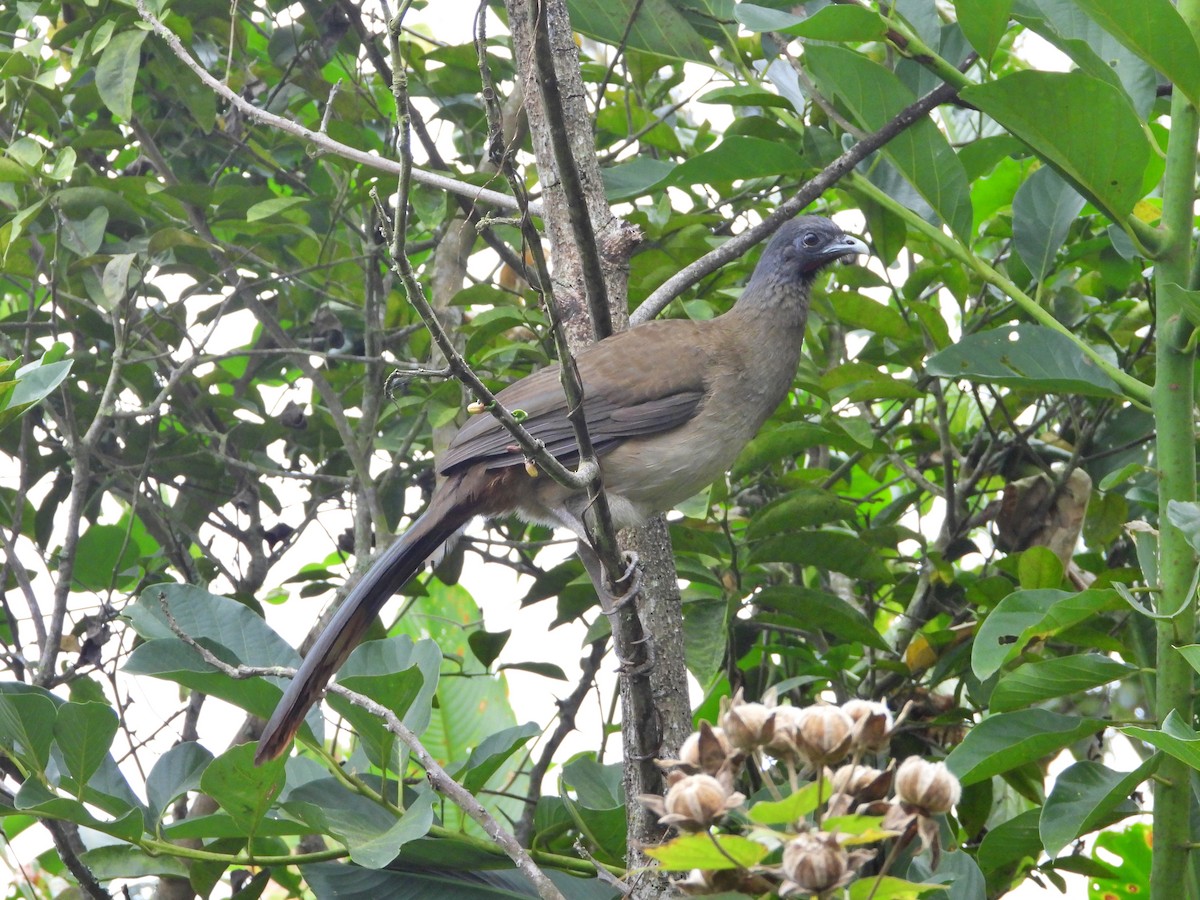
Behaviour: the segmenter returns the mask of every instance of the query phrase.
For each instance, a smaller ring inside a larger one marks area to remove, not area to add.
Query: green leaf
[[[1135,4],[1117,0],[1074,0],[1078,5],[1110,34],[1162,74],[1194,104],[1200,103],[1200,54],[1190,28],[1170,0],[1140,0]]]
[[[232,679],[212,667],[192,648],[173,635],[158,598],[165,598],[179,627],[227,663],[257,666],[300,666],[300,656],[249,607],[190,585],[160,584],[147,588],[125,612],[135,630],[147,641],[136,648],[126,661],[124,668],[127,672],[163,678],[224,699],[265,719],[272,713],[282,693],[282,680],[275,678]],[[322,718],[317,708],[308,713],[305,727],[318,736],[323,733]]]
[[[670,0],[612,0],[603,4],[584,0],[568,0],[567,5],[572,27],[585,35],[614,46],[626,46],[649,53],[688,61],[712,64],[706,41]]]
[[[197,742],[185,742],[172,747],[158,759],[147,778],[146,788],[150,821],[157,824],[170,803],[186,792],[198,790],[203,773],[214,758],[211,752]]]
[[[1032,590],[1058,587],[1062,584],[1064,572],[1062,562],[1054,552],[1043,546],[1033,546],[1022,552],[1018,564],[1018,577],[1021,588],[1025,590]]]
[[[910,900],[935,891],[944,891],[944,884],[919,884],[892,876],[884,876],[880,878],[871,877],[861,878],[851,884],[847,890],[850,900]]]
[[[617,859],[624,857],[627,830],[621,764],[600,765],[591,755],[580,755],[563,766],[559,794],[569,818],[583,835],[610,858]]]
[[[960,95],[1030,146],[1117,223],[1122,222],[1142,195],[1142,177],[1150,159],[1150,146],[1127,96],[1110,84],[1078,71],[1068,73],[1021,71],[987,83],[966,87]],[[1105,134],[1105,141],[1094,140],[1096,133]]]
[[[1040,835],[1047,854],[1053,859],[1069,843],[1118,819],[1142,811],[1129,797],[1156,770],[1163,757],[1155,753],[1132,772],[1118,772],[1091,761],[1077,762],[1058,775],[1053,788],[1042,809],[1039,825]]]
[[[1096,653],[1086,653],[1024,664],[1000,678],[990,697],[991,712],[1004,712],[1029,707],[1049,699],[1088,691],[1136,673],[1138,669]]]
[[[141,573],[138,564],[141,555],[138,546],[131,538],[126,528],[121,526],[96,524],[89,527],[79,539],[76,564],[73,573],[76,590],[104,591],[117,586],[134,587]]]
[[[1101,720],[1062,715],[1039,708],[989,716],[970,730],[962,742],[946,757],[946,764],[965,786],[1039,760],[1104,729],[1107,724]]]
[[[985,64],[990,62],[1008,25],[1013,0],[953,0],[959,27]]]
[[[91,210],[83,219],[66,219],[63,224],[62,239],[65,246],[81,257],[89,257],[97,253],[102,244],[109,217],[109,211],[103,206]]]
[[[1200,503],[1188,501],[1169,500],[1167,508],[1167,520],[1180,531],[1194,551],[1200,554]]]
[[[115,35],[104,49],[96,69],[96,84],[101,100],[110,111],[125,121],[132,120],[132,102],[140,61],[140,49],[149,32],[141,30],[129,30]]]
[[[670,184],[678,185],[707,184],[781,175],[794,175],[802,171],[806,165],[802,156],[787,145],[759,138],[736,136],[728,137],[711,150],[690,158],[676,166],[669,179]]]
[[[48,361],[49,353],[40,360],[30,363],[17,369],[11,390],[5,403],[4,393],[0,393],[0,428],[14,421],[29,408],[42,400],[52,392],[65,380],[73,365],[73,360]]]
[[[780,532],[852,519],[855,513],[855,507],[832,492],[813,486],[805,486],[787,494],[757,511],[750,520],[746,532],[748,539],[755,540]]]
[[[873,547],[856,534],[826,530],[808,530],[766,539],[756,544],[751,550],[751,560],[756,563],[769,562],[783,562],[795,565],[811,565],[869,580],[883,582],[890,581],[892,576],[887,566]]]
[[[52,793],[39,779],[29,778],[22,785],[14,801],[15,808],[41,817],[69,821],[116,837],[129,843],[137,841],[143,835],[143,816],[141,808],[130,808],[114,820],[101,819],[93,815],[83,802]]]
[[[655,159],[645,156],[639,156],[630,161],[602,169],[601,173],[607,200],[613,203],[631,200],[650,194],[653,190],[668,181],[676,167],[675,163]]]
[[[490,667],[502,651],[512,633],[511,629],[497,632],[491,632],[480,629],[469,633],[468,638],[469,646],[480,663],[486,667]]]
[[[1070,338],[1043,326],[1024,323],[1016,325],[1007,325],[963,337],[958,343],[930,357],[926,363],[926,370],[931,374],[947,378],[994,384],[1042,393],[1060,393],[1102,397],[1123,397],[1117,384],[1090,360]]]
[[[1141,740],[1183,762],[1194,769],[1200,769],[1200,736],[1178,715],[1177,711],[1172,710],[1164,721],[1161,730],[1134,726],[1127,726],[1121,729],[1126,735]]]
[[[68,702],[59,707],[53,727],[56,742],[71,775],[80,785],[86,784],[92,776],[100,767],[107,755],[119,726],[117,714],[109,705],[97,702],[78,703]]]
[[[814,589],[791,585],[767,586],[754,597],[755,603],[764,610],[782,613],[796,620],[805,629],[817,628],[849,643],[870,646],[885,652],[890,649],[885,639],[880,635],[866,615],[839,597]]]
[[[1105,863],[1113,873],[1112,877],[1092,877],[1093,896],[1107,900],[1136,900],[1151,897],[1150,886],[1153,837],[1151,825],[1136,822],[1122,831],[1105,831],[1097,836],[1092,853],[1094,859],[1112,861]]]
[[[283,786],[285,760],[281,758],[256,766],[254,762],[255,745],[251,742],[234,746],[212,761],[201,774],[200,788],[216,801],[246,835],[253,835],[258,824]]]
[[[1051,271],[1058,252],[1064,244],[1071,226],[1076,220],[1085,203],[1085,199],[1051,168],[1045,167],[1037,170],[1020,186],[1013,201],[1013,230],[1014,244],[1023,261],[1037,280],[1041,280]]]
[[[541,726],[534,722],[529,722],[523,725],[516,726],[488,736],[474,749],[460,771],[454,773],[454,777],[474,795],[484,788],[487,782],[513,754],[531,739],[541,733]]]
[[[981,869],[986,872],[993,872],[1027,859],[1034,864],[1043,850],[1038,830],[1041,807],[1031,809],[997,825],[990,827],[980,845],[977,857]]]
[[[409,635],[399,635],[382,640],[365,642],[356,648],[337,676],[337,683],[375,699],[396,714],[415,733],[420,735],[429,724],[433,702],[438,683],[442,654],[435,642],[428,640],[413,641]],[[329,701],[332,707],[360,727],[365,719],[376,721],[369,713],[351,705],[347,700],[331,694]]]
[[[836,42],[854,42],[880,40],[884,37],[888,29],[887,22],[874,10],[859,6],[826,6],[810,16],[800,17],[784,11],[742,2],[735,5],[734,16],[748,31],[765,32],[775,31],[789,36]]]
[[[105,881],[120,878],[130,879],[172,877],[187,880],[189,869],[182,860],[159,853],[149,854],[137,847],[114,844],[95,848],[81,854],[81,860],[98,880]]]
[[[838,292],[831,306],[837,318],[852,328],[863,328],[904,345],[919,339],[919,333],[898,311],[891,307],[853,291]]]
[[[0,748],[17,759],[32,772],[44,773],[49,760],[50,748],[53,740],[56,711],[54,703],[40,692],[0,693]]]
[[[969,186],[963,166],[943,133],[926,117],[885,144],[881,151],[963,243],[971,243],[973,217]],[[804,56],[820,88],[843,99],[860,125],[872,131],[878,130],[916,100],[916,96],[888,69],[863,55],[843,48],[815,44],[807,47]]]
[[[136,259],[136,253],[115,254],[105,265],[101,280],[101,287],[106,308],[113,311],[124,299],[128,290],[133,261]]]
[[[645,848],[645,854],[658,861],[660,868],[669,871],[687,871],[693,869],[701,869],[714,871],[731,869],[739,867],[748,868],[761,862],[771,850],[765,845],[744,837],[728,834],[691,834],[678,837],[663,844]]]
[[[1106,611],[1122,608],[1122,601],[1114,590],[1094,589],[1076,593],[1051,589],[1015,592],[1002,599],[979,627],[972,649],[972,670],[981,681],[986,680],[1007,662],[1017,657],[1032,640],[1048,638]]]
[[[308,198],[292,196],[271,198],[254,204],[247,209],[245,215],[246,221],[253,222],[273,217],[295,207],[309,203]]]
[[[732,474],[735,479],[743,478],[780,459],[793,458],[803,451],[816,446],[830,446],[851,452],[855,449],[854,442],[824,426],[807,422],[789,422],[772,429],[766,429],[745,447],[735,463]]]
[[[433,823],[432,805],[434,798],[433,792],[424,789],[399,817],[378,804],[348,790],[334,778],[308,782],[291,791],[283,807],[289,814],[301,819],[322,833],[330,834],[346,845],[354,862],[369,869],[379,869],[391,862],[405,843],[426,835]]]
[[[828,780],[815,781],[800,788],[782,800],[774,801],[760,801],[753,804],[747,812],[751,821],[765,825],[780,825],[793,824],[817,809],[820,802],[829,798],[832,789]]]

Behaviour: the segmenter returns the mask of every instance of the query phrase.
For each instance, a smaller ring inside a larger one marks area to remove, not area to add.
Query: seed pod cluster
[[[724,833],[738,833],[773,847],[783,846],[777,862],[736,869],[693,870],[673,884],[681,894],[700,895],[736,891],[761,896],[832,898],[861,874],[864,866],[898,855],[879,853],[885,841],[906,845],[920,840],[920,849],[940,853],[937,817],[951,811],[961,796],[961,786],[944,764],[911,756],[900,763],[888,757],[892,735],[901,721],[882,703],[855,699],[839,706],[823,702],[804,707],[745,701],[741,690],[722,702],[717,726],[706,722],[681,745],[678,759],[659,761],[669,771],[665,796],[643,795],[639,801],[659,816],[659,822],[682,833],[706,833],[717,842]],[[777,801],[800,790],[816,793],[816,809],[799,820],[768,830],[756,822],[753,805],[746,810],[746,793],[758,793],[758,799]],[[834,818],[875,817],[875,842],[839,833]]]

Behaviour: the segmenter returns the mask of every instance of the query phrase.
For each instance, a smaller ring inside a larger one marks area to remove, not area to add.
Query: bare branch
[[[163,24],[146,6],[143,0],[137,0],[137,8],[141,16],[164,41],[179,60],[195,73],[203,83],[249,118],[314,144],[319,150],[340,156],[385,174],[400,175],[400,166],[397,162],[365,152],[258,107],[236,93],[205,70],[188,52],[178,37]],[[431,187],[504,209],[517,209],[516,201],[513,197],[485,188],[461,182],[440,174],[413,167],[411,177],[416,181]],[[530,204],[532,214],[541,215],[540,204],[535,202]]]

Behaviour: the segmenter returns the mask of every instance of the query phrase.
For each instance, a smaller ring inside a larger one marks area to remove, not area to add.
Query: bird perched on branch
[[[741,297],[730,311],[709,321],[657,320],[614,335],[581,351],[576,357],[588,433],[600,462],[604,489],[616,528],[633,526],[684,501],[720,477],[788,393],[798,365],[814,277],[830,263],[869,252],[865,244],[823,217],[805,216],[786,222],[771,239]],[[595,581],[598,565],[582,525],[588,497],[526,467],[526,459],[509,432],[491,415],[470,419],[453,440],[437,467],[443,478],[424,513],[373,562],[312,648],[263,731],[255,762],[272,759],[283,753],[330,678],[349,655],[387,600],[449,539],[475,517],[515,513],[525,519],[571,530],[580,537],[580,553]],[[524,411],[523,427],[565,465],[575,465],[580,457],[560,383],[557,365],[539,371],[505,388],[496,398],[505,408]]]

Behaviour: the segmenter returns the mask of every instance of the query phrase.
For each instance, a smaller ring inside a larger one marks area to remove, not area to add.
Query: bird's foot
[[[625,561],[625,570],[619,577],[612,580],[612,584],[628,584],[623,593],[613,594],[608,588],[607,576],[600,582],[603,594],[600,599],[600,606],[609,617],[622,606],[635,599],[642,589],[642,571],[638,563],[637,553],[627,549],[624,553]]]
[[[618,658],[618,672],[627,677],[638,677],[646,674],[654,667],[654,643],[646,639],[641,642],[645,648],[643,654],[639,654],[640,658]]]

